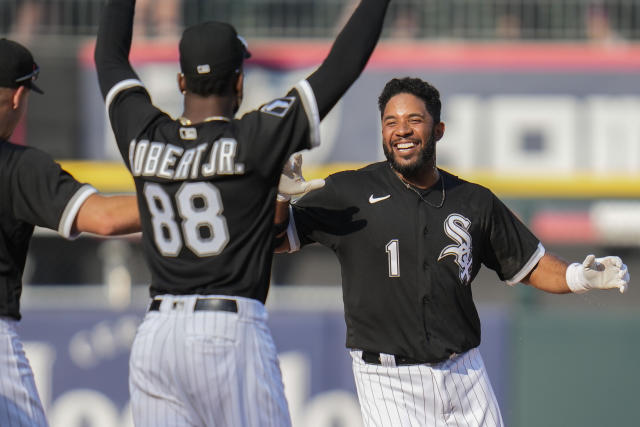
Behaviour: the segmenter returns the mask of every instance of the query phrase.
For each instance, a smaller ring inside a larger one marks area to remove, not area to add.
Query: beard
[[[432,135],[426,145],[422,146],[416,158],[412,162],[408,163],[399,164],[396,160],[393,150],[388,148],[387,144],[383,143],[383,150],[386,158],[393,168],[403,176],[409,178],[415,177],[428,167],[432,165],[435,157],[435,136]]]

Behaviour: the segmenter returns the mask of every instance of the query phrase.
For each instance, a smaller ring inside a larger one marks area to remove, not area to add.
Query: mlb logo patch
[[[195,128],[187,127],[181,127],[179,130],[180,138],[184,140],[196,140],[198,136],[197,134],[197,130]]]
[[[261,112],[273,115],[279,117],[284,117],[288,111],[295,101],[295,97],[283,97],[285,98],[280,98],[270,102],[270,103],[264,105],[260,110]]]
[[[206,74],[211,72],[211,70],[209,64],[203,64],[197,66],[197,70],[198,74]]]

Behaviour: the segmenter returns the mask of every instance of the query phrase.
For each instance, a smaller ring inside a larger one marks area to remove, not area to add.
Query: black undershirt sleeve
[[[109,0],[105,5],[101,17],[94,56],[97,70],[99,83],[102,94],[105,98],[111,88],[116,84],[124,80],[138,78],[128,59],[131,45],[133,20],[135,5],[135,0]]]
[[[389,0],[362,0],[343,29],[337,37],[327,57],[320,67],[306,79],[312,88],[317,102],[320,118],[324,118],[347,90],[355,81],[363,70],[379,38]]]

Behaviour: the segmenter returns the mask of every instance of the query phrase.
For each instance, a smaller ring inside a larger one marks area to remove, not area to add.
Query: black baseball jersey
[[[293,246],[317,242],[332,249],[340,260],[347,332],[346,346],[350,348],[401,355],[427,362],[443,361],[453,353],[462,353],[480,344],[480,322],[472,297],[471,283],[483,264],[496,271],[500,278],[510,284],[518,283],[537,263],[545,251],[539,241],[491,191],[479,185],[468,182],[441,170],[439,181],[426,191],[407,186],[395,173],[386,161],[370,165],[360,170],[337,173],[327,179],[325,187],[308,194],[292,205],[292,234]]]
[[[77,212],[88,196],[97,191],[89,185],[79,183],[59,166],[49,155],[35,148],[25,147],[0,140],[0,218],[0,315],[20,319],[19,302],[22,289],[22,276],[26,260],[29,243],[35,225],[56,230],[65,238],[74,238],[72,228]]]
[[[151,273],[151,295],[166,294],[216,294],[242,296],[265,301],[269,285],[273,242],[272,230],[278,181],[283,165],[292,153],[315,146],[319,140],[319,120],[313,92],[306,81],[302,81],[284,97],[272,101],[238,119],[231,120],[220,117],[194,125],[183,125],[152,105],[148,93],[137,80],[126,80],[115,85],[106,98],[112,125],[121,154],[135,181],[142,225],[144,250]]]
[[[361,73],[378,40],[389,0],[362,0],[336,39],[323,63],[284,97],[273,100],[237,120],[216,118],[191,126],[184,126],[153,106],[129,61],[135,0],[109,0],[103,10],[94,54],[100,88],[106,104],[120,151],[134,178],[138,197],[143,233],[143,243],[152,278],[150,290],[152,296],[160,294],[219,294],[249,297],[264,302],[267,295],[273,251],[272,229],[277,186],[282,168],[290,154],[319,144],[319,123]]]

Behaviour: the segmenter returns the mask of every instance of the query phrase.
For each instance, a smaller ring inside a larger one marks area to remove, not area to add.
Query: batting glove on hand
[[[609,256],[602,258],[597,258],[591,254],[586,257],[582,264],[578,263],[573,263],[567,268],[566,277],[567,283],[572,292],[577,293],[583,293],[591,289],[607,289],[618,288],[622,294],[625,292],[628,286],[630,278],[627,267],[618,256]]]
[[[291,156],[283,168],[278,187],[278,201],[286,201],[290,200],[291,196],[298,195],[303,195],[313,190],[323,187],[325,183],[324,179],[316,179],[308,181],[305,180],[302,174],[302,154],[296,153]]]

